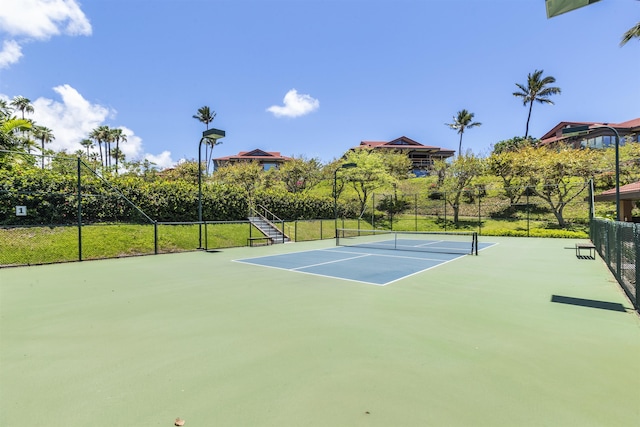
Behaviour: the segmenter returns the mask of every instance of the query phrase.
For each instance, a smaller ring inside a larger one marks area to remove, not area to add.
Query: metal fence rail
[[[591,222],[591,239],[599,253],[637,310],[640,311],[638,284],[640,280],[640,224],[606,220],[594,217]]]

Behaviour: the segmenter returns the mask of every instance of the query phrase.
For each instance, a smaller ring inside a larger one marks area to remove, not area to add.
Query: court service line
[[[397,258],[417,260],[435,261],[439,262],[443,262],[443,260],[435,258],[428,258],[405,256],[386,254],[370,253],[366,253],[366,255],[388,257],[393,258]],[[467,255],[463,254],[448,254],[456,257],[451,260],[454,260]],[[341,253],[362,254],[362,252],[338,251]],[[332,251],[332,249],[318,249],[321,251]],[[382,249],[385,250],[398,251],[393,249]],[[407,252],[411,252],[408,249]]]
[[[335,260],[324,262],[313,264],[292,268],[289,270],[296,270],[313,267],[330,264],[347,261],[355,259],[367,257],[373,255],[371,254],[360,254],[360,256],[357,256],[339,259],[340,260]]]

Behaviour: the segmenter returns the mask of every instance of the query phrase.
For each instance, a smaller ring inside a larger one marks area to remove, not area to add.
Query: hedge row
[[[108,184],[91,174],[82,174],[81,179],[82,218],[84,223],[111,222],[149,222],[148,216],[152,221],[167,222],[198,221],[198,186],[184,181],[160,181],[149,182],[137,177],[120,177],[109,180]],[[27,169],[19,171],[0,170],[0,225],[47,225],[72,224],[77,222],[78,203],[77,176],[63,175],[46,170]],[[301,193],[269,190],[253,195],[255,203],[263,205],[280,218],[287,220],[325,218],[332,218],[334,214],[333,199]],[[229,221],[246,219],[249,213],[249,197],[242,188],[221,184],[205,183],[202,189],[203,219],[207,221]],[[355,207],[339,204],[340,215],[354,215]],[[27,216],[16,216],[16,206],[26,206]]]

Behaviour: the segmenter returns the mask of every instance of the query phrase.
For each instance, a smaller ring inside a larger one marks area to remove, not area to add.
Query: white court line
[[[384,257],[408,259],[433,261],[444,262],[444,260],[433,258],[429,258],[405,256],[397,255],[385,254],[369,253],[365,253],[368,255],[380,256]],[[456,256],[451,260],[454,260],[458,258],[467,255],[463,254],[445,254],[447,255]],[[338,252],[343,253],[362,254],[362,252],[340,251],[336,251]],[[321,251],[335,251],[334,249],[318,249]],[[385,250],[392,250],[397,251],[392,249],[382,249]],[[446,260],[447,263],[450,260]],[[411,251],[406,251],[409,252]]]
[[[358,256],[343,258],[338,260],[334,260],[320,263],[307,265],[290,269],[295,271],[296,270],[318,266],[347,261],[355,259],[362,258],[374,255],[372,254],[361,254]]]
[[[360,283],[377,286],[386,286],[388,283],[383,284],[365,281],[346,278],[344,277],[327,275],[323,274],[307,272],[306,271],[298,270],[298,268],[306,268],[304,267],[299,267],[295,269],[279,267],[269,265],[259,264],[249,262],[242,260],[232,260],[232,262],[236,262],[254,266],[274,269],[284,271],[292,271],[297,273],[309,275],[326,278],[342,280],[353,282]],[[302,251],[305,252],[312,252],[310,251]]]

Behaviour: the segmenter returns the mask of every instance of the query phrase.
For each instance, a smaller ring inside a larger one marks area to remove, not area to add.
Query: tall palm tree
[[[640,39],[640,22],[637,23],[637,24],[624,33],[623,37],[620,43],[620,46],[624,46],[626,43],[635,38]]]
[[[209,123],[211,123],[215,118],[216,112],[211,110],[209,106],[204,106],[199,108],[196,115],[191,116],[206,125],[206,130],[208,130]],[[211,155],[209,153],[209,145],[214,143],[210,140],[207,140],[205,147],[206,173],[208,174],[210,159],[209,157],[211,156],[213,151],[213,145],[211,145]]]
[[[7,101],[3,99],[0,99],[0,120],[4,120],[9,119],[12,113],[12,109]]]
[[[25,117],[25,113],[33,113],[34,109],[29,99],[21,96],[15,96],[9,103],[17,110],[21,111],[21,117],[24,121]],[[23,144],[27,150],[28,153],[30,153],[30,149],[33,142],[28,137],[25,133],[25,131],[22,131]]]
[[[119,146],[119,141],[126,142],[128,138],[121,128],[113,128],[110,132],[111,139],[116,142],[116,146],[115,151],[118,153],[112,155],[115,159],[115,173],[118,174],[118,161],[122,156]]]
[[[81,145],[86,148],[87,154],[87,159],[91,158],[90,157],[90,147],[91,149],[94,145],[92,140],[87,138],[80,141],[80,143]]]
[[[41,168],[44,169],[44,161],[45,143],[48,143],[55,139],[55,137],[52,130],[44,126],[33,126],[33,133],[35,138],[40,139],[41,143],[41,155],[42,153],[41,162]]]
[[[34,109],[29,99],[21,96],[16,96],[11,100],[10,104],[17,110],[21,111],[22,115],[21,118],[24,119],[25,112],[28,113],[33,113]]]
[[[543,70],[535,70],[533,74],[529,72],[526,85],[516,83],[516,86],[521,90],[513,93],[514,96],[523,98],[523,105],[529,105],[529,110],[526,125],[525,138],[528,137],[529,124],[534,101],[536,102],[554,105],[554,103],[548,97],[552,95],[560,94],[562,90],[558,87],[548,86],[556,82],[556,78],[549,76],[542,78]]]
[[[482,123],[473,121],[474,113],[469,112],[465,109],[461,109],[463,110],[458,111],[456,116],[453,117],[453,123],[444,123],[452,129],[456,130],[460,136],[459,145],[458,156],[462,155],[462,139],[464,131],[467,129],[479,126]]]
[[[88,137],[93,139],[97,142],[99,147],[100,161],[102,166],[106,168],[106,161],[104,158],[107,154],[107,148],[106,143],[109,137],[110,128],[105,125],[101,125],[91,131]],[[105,156],[103,157],[102,147],[102,143],[105,143]]]

